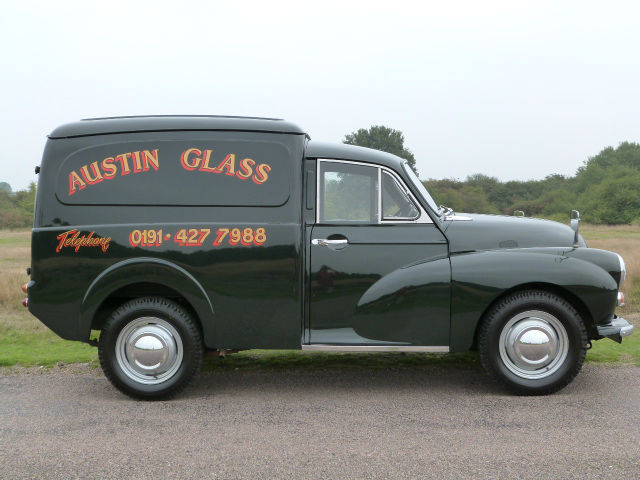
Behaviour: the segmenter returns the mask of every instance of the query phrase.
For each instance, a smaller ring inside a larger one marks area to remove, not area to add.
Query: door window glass
[[[414,219],[418,217],[419,212],[416,206],[406,192],[390,174],[382,172],[382,204],[383,220]]]
[[[330,162],[322,161],[320,165],[320,177],[319,181],[320,193],[320,222],[335,222],[378,223],[378,168],[337,162]]]

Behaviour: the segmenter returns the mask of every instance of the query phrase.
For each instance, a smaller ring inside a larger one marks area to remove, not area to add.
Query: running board
[[[306,345],[302,345],[302,350],[309,351],[340,352],[412,352],[435,353],[449,353],[449,346],[415,346],[393,345],[343,345],[321,344],[308,344]]]

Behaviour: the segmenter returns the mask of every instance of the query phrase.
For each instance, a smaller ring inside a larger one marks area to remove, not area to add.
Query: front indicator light
[[[625,305],[625,300],[624,293],[622,292],[618,292],[617,299],[617,304],[620,308],[621,307]]]
[[[25,283],[22,287],[22,291],[25,293],[28,293],[28,283]]]

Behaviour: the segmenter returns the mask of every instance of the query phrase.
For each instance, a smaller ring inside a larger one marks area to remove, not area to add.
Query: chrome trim
[[[316,196],[315,209],[316,207],[315,223],[318,224],[320,223],[319,219],[320,219],[321,206],[320,201],[320,189],[321,167],[321,163],[320,159],[317,159],[316,164]]]
[[[579,228],[581,220],[579,211],[575,210],[571,210],[570,217],[570,226],[574,231],[574,247],[579,247]]]
[[[633,324],[629,324],[629,325],[621,327],[620,332],[620,337],[625,337],[630,336],[633,334],[634,330],[634,326]]]
[[[626,264],[622,256],[621,255],[616,253],[617,257],[618,256],[621,275],[620,276],[619,288],[620,288],[626,279],[627,273],[626,268]]]
[[[402,163],[402,168],[404,173],[409,179],[409,184],[419,192],[418,198],[422,200],[427,207],[427,211],[429,211],[439,219],[440,217],[438,206],[432,196],[426,188],[423,182],[419,178],[416,172],[411,167],[405,159]]]
[[[382,172],[380,168],[377,169],[378,173],[378,186],[377,197],[378,203],[377,201],[378,207],[378,224],[382,223],[383,218],[382,211]]]
[[[347,246],[349,242],[348,241],[347,239],[312,239],[311,244],[312,242],[312,245],[332,247],[341,246]]]
[[[320,220],[320,212],[321,208],[320,195],[321,163],[325,162],[330,163],[339,163],[370,167],[378,169],[378,224],[407,224],[411,223],[428,224],[433,224],[434,222],[425,210],[421,203],[417,201],[411,190],[407,188],[402,179],[395,171],[385,166],[364,162],[324,158],[318,158],[316,168],[316,224],[322,224]],[[410,220],[394,220],[382,221],[381,202],[381,170],[388,172],[405,190],[414,204],[418,207],[420,214],[416,219]],[[329,223],[326,224],[334,224],[339,225],[342,223]]]
[[[563,324],[553,315],[547,312],[538,310],[531,310],[517,314],[506,323],[502,330],[499,341],[499,353],[504,366],[514,374],[521,378],[533,380],[543,379],[557,372],[565,362],[569,351],[569,340],[567,332]]]
[[[409,346],[387,345],[342,345],[320,344],[310,344],[308,345],[302,345],[302,350],[307,351],[343,352],[412,352],[435,353],[449,353],[449,346]]]
[[[122,372],[132,380],[140,384],[151,385],[159,384],[172,378],[181,366],[183,357],[183,347],[180,335],[176,329],[167,321],[156,317],[139,317],[129,322],[119,333],[115,343],[115,354],[117,363]]]
[[[473,221],[473,218],[465,216],[453,214],[454,215],[445,215],[444,218],[445,220],[456,221]]]
[[[598,336],[611,338],[616,341],[621,342],[622,338],[632,335],[634,331],[634,325],[629,322],[625,319],[620,317],[615,317],[610,323],[597,326]]]

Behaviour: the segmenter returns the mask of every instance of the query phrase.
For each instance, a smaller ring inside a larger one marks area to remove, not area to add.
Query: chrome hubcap
[[[551,375],[561,367],[567,357],[569,345],[568,335],[562,323],[554,316],[547,312],[533,310],[520,313],[509,320],[501,332],[500,341],[500,355],[503,362],[510,371],[523,378],[532,379],[540,379]]]
[[[137,382],[145,384],[156,384],[166,381],[176,373],[182,362],[183,354],[183,349],[181,337],[175,328],[165,320],[154,317],[141,317],[132,321],[122,329],[116,340],[116,358],[119,366],[128,377]]]

